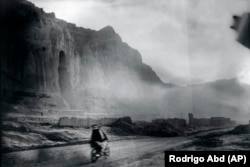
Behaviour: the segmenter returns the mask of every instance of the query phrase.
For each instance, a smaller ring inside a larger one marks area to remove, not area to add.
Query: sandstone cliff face
[[[25,105],[32,108],[64,108],[79,109],[89,112],[95,112],[100,113],[130,110],[132,113],[139,108],[134,106],[134,109],[129,108],[131,103],[137,104],[144,103],[146,108],[148,108],[147,103],[157,101],[160,92],[171,85],[164,84],[150,67],[142,62],[140,53],[123,42],[120,36],[116,33],[112,27],[108,26],[98,31],[78,27],[73,24],[57,19],[53,13],[48,14],[41,9],[26,1],[12,1],[5,4],[4,9],[4,23],[1,28],[3,38],[1,52],[1,94],[5,102]],[[139,103],[136,102],[140,99]]]

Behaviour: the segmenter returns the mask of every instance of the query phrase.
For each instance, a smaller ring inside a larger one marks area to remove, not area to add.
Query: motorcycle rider
[[[92,128],[92,133],[90,143],[91,147],[95,149],[97,152],[96,156],[100,156],[102,152],[102,149],[107,145],[108,141],[107,135],[98,127],[99,126],[95,124],[91,126]]]

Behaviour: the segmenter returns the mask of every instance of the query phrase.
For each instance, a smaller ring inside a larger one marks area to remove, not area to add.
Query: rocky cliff
[[[150,66],[143,63],[140,53],[122,41],[121,37],[117,34],[110,25],[98,31],[82,28],[62,20],[56,18],[54,13],[46,13],[41,9],[29,2],[24,0],[13,0],[3,4],[3,24],[1,24],[1,64],[1,96],[5,104],[9,104],[22,105],[29,108],[62,108],[79,109],[89,112],[94,112],[99,113],[106,112],[129,111],[132,113],[145,109],[150,110],[155,110],[153,105],[158,99],[162,91],[167,87],[172,87],[172,85],[163,83]],[[141,104],[145,104],[143,109]]]

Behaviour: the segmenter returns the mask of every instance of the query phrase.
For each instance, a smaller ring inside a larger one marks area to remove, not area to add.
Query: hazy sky
[[[30,0],[37,5],[43,8],[47,12],[55,12],[57,17],[76,24],[83,27],[98,30],[110,24],[124,41],[141,53],[144,62],[150,65],[157,73],[163,81],[178,84],[190,84],[211,81],[224,78],[241,77],[240,81],[246,83],[250,84],[250,50],[236,42],[236,32],[230,29],[232,22],[232,15],[240,15],[245,12],[250,10],[250,2],[247,0],[154,0]]]

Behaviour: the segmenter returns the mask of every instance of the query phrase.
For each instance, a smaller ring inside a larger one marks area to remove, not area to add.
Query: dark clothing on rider
[[[99,144],[97,143],[100,142],[107,141],[108,140],[107,136],[104,132],[99,129],[94,129],[92,132],[92,134],[90,142],[91,147],[94,147],[96,149],[97,153],[100,153],[102,149],[102,146]]]
[[[99,141],[97,142],[102,142],[106,140],[108,140],[108,139],[105,133],[99,129],[94,129],[92,132],[91,140],[92,142],[95,141],[93,142]]]

